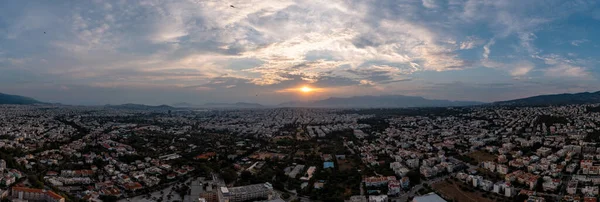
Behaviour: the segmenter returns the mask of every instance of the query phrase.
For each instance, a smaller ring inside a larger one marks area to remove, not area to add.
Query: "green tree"
[[[227,184],[234,182],[237,178],[237,173],[234,169],[230,168],[225,168],[227,169],[223,169],[221,173],[221,176]]]
[[[419,173],[415,170],[412,170],[410,171],[405,175],[409,178],[410,184],[416,185],[421,183],[421,178]]]

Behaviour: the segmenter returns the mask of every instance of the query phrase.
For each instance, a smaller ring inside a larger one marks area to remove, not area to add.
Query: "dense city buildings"
[[[201,110],[182,108],[156,109],[139,109],[42,105],[0,105],[0,197],[17,200],[72,201],[81,200],[210,201],[246,201],[251,200],[274,201],[310,200],[331,201],[415,201],[430,200],[464,201],[470,198],[485,201],[531,200],[536,201],[594,201],[599,194],[600,176],[600,146],[600,114],[596,105],[576,105],[545,107],[496,107],[377,109],[318,109],[286,108]]]

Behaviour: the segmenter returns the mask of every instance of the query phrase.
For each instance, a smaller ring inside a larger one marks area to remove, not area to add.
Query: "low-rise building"
[[[236,202],[247,201],[257,199],[270,199],[273,189],[272,185],[269,183],[263,183],[261,184],[257,184],[244,186],[234,187],[226,188],[228,187],[221,187],[218,193],[219,201],[228,202]]]
[[[371,195],[370,194],[368,202],[369,201],[370,202],[387,202],[388,200],[388,196],[386,195]]]
[[[58,202],[64,202],[65,198],[59,195],[52,191],[48,190],[41,189],[37,189],[22,187],[13,187],[12,190],[12,195],[11,195],[13,199],[23,200],[34,201]]]
[[[392,180],[388,182],[388,195],[394,195],[399,194],[401,189],[401,185],[400,181],[396,180]]]

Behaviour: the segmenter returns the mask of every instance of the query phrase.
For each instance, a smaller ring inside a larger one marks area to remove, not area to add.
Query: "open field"
[[[432,183],[432,188],[438,193],[442,196],[446,198],[451,199],[454,201],[467,202],[493,202],[494,200],[482,197],[481,194],[482,192],[478,191],[470,192],[461,190],[458,184],[460,183],[453,180],[453,183],[448,183],[447,181],[443,181],[433,184]],[[487,194],[492,195],[492,192]]]
[[[478,162],[476,163],[480,163],[484,161],[495,161],[496,157],[496,156],[484,151],[475,151],[467,155],[468,156],[474,159]]]

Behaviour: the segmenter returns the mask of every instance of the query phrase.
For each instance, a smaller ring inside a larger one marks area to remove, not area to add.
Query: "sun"
[[[312,88],[305,86],[304,86],[300,88],[300,91],[306,93],[312,92],[314,90]]]
[[[282,89],[275,92],[282,93],[291,93],[302,94],[303,96],[312,95],[316,93],[319,93],[326,92],[327,89],[325,88],[319,88],[314,86],[304,85],[299,85],[301,86],[297,86],[290,88]]]

